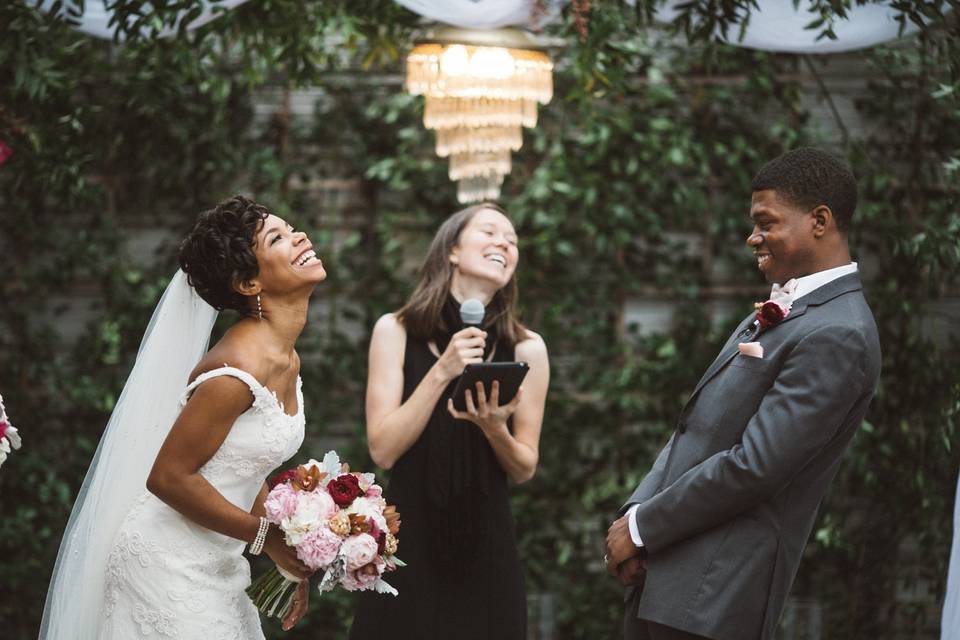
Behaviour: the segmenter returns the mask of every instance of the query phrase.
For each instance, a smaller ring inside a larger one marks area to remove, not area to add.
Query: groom
[[[820,503],[870,403],[878,378],[881,359],[876,324],[863,295],[856,262],[851,262],[847,237],[856,202],[856,182],[850,170],[832,155],[804,147],[787,153],[765,165],[753,180],[750,216],[754,227],[747,241],[766,280],[774,285],[770,301],[741,323],[695,388],[682,411],[674,434],[607,532],[607,570],[627,587],[624,635],[627,640],[709,639],[722,640],[766,640],[772,638]]]

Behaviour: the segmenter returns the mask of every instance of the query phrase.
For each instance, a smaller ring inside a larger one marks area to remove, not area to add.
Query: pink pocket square
[[[739,343],[738,347],[740,354],[748,357],[759,358],[763,358],[764,354],[763,346],[758,342],[750,342],[746,343]]]

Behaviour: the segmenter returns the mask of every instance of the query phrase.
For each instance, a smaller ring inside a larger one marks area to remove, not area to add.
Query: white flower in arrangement
[[[325,525],[328,520],[337,513],[337,507],[332,498],[326,492],[319,491],[315,492],[305,492],[299,500],[294,514],[290,517],[283,519],[280,525],[285,534],[287,545],[298,546],[303,540],[304,536],[311,531]]]
[[[17,430],[8,420],[3,403],[2,395],[0,397],[0,465],[4,464],[10,452],[21,447],[22,442]]]
[[[11,425],[8,424],[6,432],[6,437],[10,442],[13,449],[21,449],[22,442],[17,429]]]
[[[341,473],[341,462],[337,453],[331,450],[326,453],[321,463],[317,463],[315,460],[311,460],[312,463],[319,467],[321,472],[326,474],[328,479],[336,478]]]
[[[373,521],[381,531],[387,532],[387,523],[383,514],[384,504],[382,499],[378,498],[357,497],[349,507],[345,510],[347,514],[355,514],[365,516],[368,521]]]

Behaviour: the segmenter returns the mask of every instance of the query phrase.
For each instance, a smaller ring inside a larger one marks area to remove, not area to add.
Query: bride
[[[151,320],[132,371],[100,443],[67,525],[47,598],[40,638],[123,639],[148,635],[186,639],[263,639],[257,611],[243,591],[250,583],[250,568],[242,554],[248,543],[250,554],[265,552],[280,568],[303,579],[311,572],[284,543],[281,532],[262,517],[267,475],[296,452],[304,437],[303,402],[295,343],[305,324],[310,293],[327,275],[308,238],[253,201],[237,195],[202,215],[180,248],[181,271],[172,279]],[[208,353],[206,349],[217,311],[230,308],[243,316]],[[290,629],[306,612],[308,582],[303,582],[283,628]]]

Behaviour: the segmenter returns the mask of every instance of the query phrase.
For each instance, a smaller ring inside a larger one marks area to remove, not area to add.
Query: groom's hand
[[[639,556],[640,551],[631,538],[627,518],[623,516],[613,522],[609,528],[606,540],[607,568],[609,575],[619,579],[618,570],[622,563],[635,556]]]
[[[621,564],[618,569],[618,578],[624,587],[634,586],[642,583],[646,569],[645,563],[642,556],[638,555],[628,559]]]

